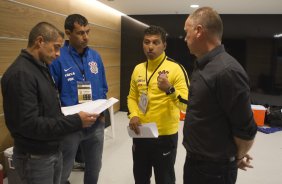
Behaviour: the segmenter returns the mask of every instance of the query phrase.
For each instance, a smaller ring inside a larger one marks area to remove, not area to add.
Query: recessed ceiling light
[[[282,37],[282,33],[278,33],[280,34],[276,34],[275,33],[274,38],[281,38]]]
[[[189,6],[192,8],[198,8],[200,6],[196,4],[193,4]]]

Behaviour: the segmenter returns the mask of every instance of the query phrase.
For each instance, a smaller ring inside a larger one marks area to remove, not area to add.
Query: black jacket
[[[6,124],[13,138],[16,147],[23,152],[34,154],[49,154],[57,151],[61,140],[64,135],[82,129],[82,123],[78,114],[68,116],[64,116],[61,112],[60,103],[58,99],[58,94],[50,74],[47,66],[41,62],[36,60],[27,51],[23,50],[11,66],[7,70],[4,74],[1,80],[1,84],[3,99],[4,112]]]
[[[238,61],[226,52],[223,45],[220,45],[202,57],[197,60],[191,79],[186,117],[183,130],[183,143],[187,151],[191,154],[199,155],[217,160],[222,159],[229,159],[229,158],[237,155],[237,147],[234,141],[234,136],[246,140],[253,140],[257,131],[257,126],[253,118],[250,101],[250,94],[249,79],[245,71],[239,63]]]

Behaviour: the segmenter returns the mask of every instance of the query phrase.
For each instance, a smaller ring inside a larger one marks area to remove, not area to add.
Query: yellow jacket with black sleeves
[[[156,122],[158,129],[160,135],[169,135],[177,133],[180,113],[180,110],[186,111],[188,96],[188,88],[189,82],[188,77],[186,72],[182,66],[166,56],[164,51],[159,57],[154,60],[149,60],[146,62],[141,63],[136,66],[132,74],[131,78],[130,89],[129,94],[127,99],[129,112],[129,118],[136,116],[140,118],[140,123]],[[157,83],[157,77],[162,73],[166,73],[169,81],[171,85],[175,87],[175,92],[169,95],[159,89]],[[142,93],[146,93],[148,97],[148,101],[147,110],[145,114],[139,109],[138,104]],[[151,76],[151,78],[147,86],[147,82]],[[146,69],[147,71],[147,81],[146,78]],[[159,67],[156,71],[156,69],[159,65]],[[161,61],[163,63],[160,65]],[[154,70],[156,72],[153,74]]]

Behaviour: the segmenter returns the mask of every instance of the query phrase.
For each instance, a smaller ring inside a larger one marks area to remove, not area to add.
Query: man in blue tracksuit
[[[51,73],[58,88],[60,95],[62,106],[70,106],[92,100],[101,99],[105,99],[108,89],[106,80],[104,67],[100,55],[95,51],[87,46],[89,39],[88,35],[90,31],[87,19],[79,14],[72,14],[67,17],[65,21],[65,32],[69,39],[65,43],[61,50],[61,56],[54,61],[50,67]],[[62,143],[63,159],[63,168],[61,184],[68,183],[68,178],[71,172],[78,147],[80,145],[85,164],[84,183],[87,184],[96,184],[98,180],[99,172],[101,168],[102,153],[103,149],[104,131],[105,124],[103,115],[100,115],[93,126],[87,129],[77,132],[65,137]]]

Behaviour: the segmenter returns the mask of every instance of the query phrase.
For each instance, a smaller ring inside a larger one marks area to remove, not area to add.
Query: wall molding
[[[8,40],[21,41],[28,41],[28,39],[24,38],[16,38],[8,37],[4,37],[0,36],[0,40]]]
[[[100,48],[113,49],[121,49],[118,47],[112,47],[100,45],[87,45],[90,47],[96,48]]]
[[[36,9],[50,13],[65,17],[67,17],[67,15],[66,14],[62,14],[57,12],[42,8],[28,4],[20,2],[16,0],[6,0],[12,3],[21,4],[19,5],[25,6]],[[103,28],[108,29],[115,32],[121,32],[121,31],[113,29],[109,27],[100,25],[92,22],[89,22],[89,24],[95,26]]]
[[[0,36],[0,40],[6,40],[21,41],[28,41],[28,39],[24,38],[19,38],[13,37],[15,38],[11,37],[6,37]],[[114,49],[121,49],[118,47],[112,47],[101,45],[90,45],[89,43],[88,47],[99,48]]]

